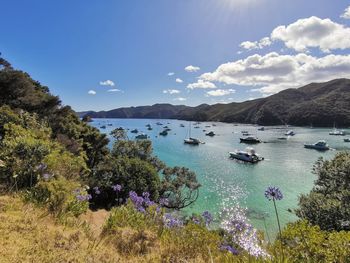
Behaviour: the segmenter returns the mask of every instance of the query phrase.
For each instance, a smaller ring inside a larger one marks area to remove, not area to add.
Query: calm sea
[[[296,207],[299,194],[308,192],[312,189],[315,176],[312,172],[313,163],[320,157],[330,160],[338,151],[350,149],[350,143],[343,142],[344,136],[328,136],[330,129],[292,127],[296,135],[285,140],[278,140],[287,129],[283,127],[265,127],[265,131],[258,131],[256,126],[216,123],[214,127],[212,122],[208,123],[202,122],[197,129],[192,125],[191,133],[193,137],[199,138],[206,143],[198,146],[185,145],[183,141],[188,135],[190,122],[175,120],[122,119],[94,119],[91,125],[98,128],[106,124],[106,129],[100,129],[100,131],[107,134],[116,127],[129,128],[129,138],[134,138],[135,134],[130,133],[130,130],[135,129],[148,134],[153,143],[154,153],[169,166],[186,166],[195,172],[201,184],[200,195],[196,203],[187,209],[187,213],[200,213],[207,210],[215,214],[216,218],[220,218],[220,212],[225,208],[239,207],[245,209],[247,217],[255,227],[274,235],[277,231],[276,221],[272,203],[266,200],[264,196],[264,190],[269,186],[278,186],[284,194],[284,199],[277,203],[283,225],[296,219],[296,216],[287,211]],[[259,137],[264,143],[254,145],[255,151],[266,159],[256,164],[247,164],[230,159],[228,152],[237,149],[243,150],[248,146],[239,142],[243,130]],[[303,143],[313,143],[324,138],[334,150],[323,152],[303,148]],[[172,129],[167,137],[157,136],[166,124]],[[212,137],[205,136],[203,129],[214,131],[217,135]],[[145,127],[148,123],[154,128],[151,132]],[[163,126],[156,125],[156,122],[161,122]],[[186,127],[179,127],[182,123]]]

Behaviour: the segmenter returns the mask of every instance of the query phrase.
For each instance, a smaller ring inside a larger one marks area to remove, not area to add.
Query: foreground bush
[[[321,159],[314,165],[314,172],[317,176],[314,187],[309,194],[301,196],[299,202],[299,209],[296,210],[297,214],[300,218],[308,220],[312,224],[320,226],[321,229],[326,230],[350,230],[350,152],[338,153],[331,161]]]
[[[304,220],[294,223],[289,223],[282,233],[282,238],[288,262],[349,262],[350,258],[350,232],[345,231],[335,232],[322,231],[319,226],[314,226]]]
[[[76,217],[86,212],[88,208],[88,202],[91,197],[79,184],[62,177],[58,179],[52,179],[48,178],[39,182],[36,186],[27,191],[25,195],[25,199],[27,202],[31,202],[43,207],[47,208],[48,212],[49,212],[61,220],[65,220],[71,217]]]

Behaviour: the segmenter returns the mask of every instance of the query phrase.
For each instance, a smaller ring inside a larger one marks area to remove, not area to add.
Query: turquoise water
[[[296,219],[295,215],[286,210],[296,208],[298,196],[311,190],[315,176],[312,172],[313,165],[320,156],[330,160],[339,150],[350,150],[350,143],[343,143],[344,136],[328,136],[330,129],[293,127],[296,135],[285,140],[278,140],[286,130],[281,127],[266,127],[265,131],[257,131],[257,127],[246,125],[233,126],[233,124],[215,123],[216,127],[205,128],[204,126],[213,124],[204,122],[200,124],[200,129],[191,128],[192,136],[206,142],[198,146],[185,145],[182,140],[187,137],[189,124],[187,121],[171,120],[123,119],[94,119],[92,126],[99,127],[106,124],[107,128],[99,130],[107,134],[115,128],[121,126],[131,130],[136,128],[149,135],[152,140],[155,154],[169,166],[185,166],[196,172],[198,180],[201,184],[200,195],[196,203],[187,209],[187,212],[201,213],[202,211],[209,210],[220,220],[220,211],[225,208],[238,206],[245,209],[248,218],[255,227],[267,232],[273,236],[277,231],[276,221],[272,203],[265,199],[264,192],[267,186],[278,186],[284,194],[284,199],[278,202],[281,221],[283,225]],[[248,146],[239,142],[242,130],[246,130],[260,138],[264,143],[254,145],[256,152],[263,156],[265,160],[256,164],[247,164],[229,159],[228,152],[237,149],[244,149]],[[303,148],[303,143],[312,143],[324,138],[334,150],[323,152]],[[172,129],[166,137],[158,136],[159,132],[163,130],[162,126],[155,125],[158,120]],[[217,136],[213,137],[205,136],[203,129],[216,132]],[[144,125],[151,124],[153,131],[148,131]],[[129,133],[129,138],[134,138],[135,134]],[[179,126],[184,123],[185,128]]]

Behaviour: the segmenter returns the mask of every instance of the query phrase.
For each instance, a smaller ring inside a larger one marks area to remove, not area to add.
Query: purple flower
[[[100,188],[96,186],[96,187],[93,188],[94,191],[96,195],[98,195],[102,192],[98,189]]]
[[[81,202],[85,201],[86,199],[87,198],[83,195],[80,195],[80,194],[76,196],[77,200]]]
[[[42,163],[40,164],[35,168],[39,171],[44,171],[47,167],[47,165]]]
[[[45,181],[49,181],[47,180],[51,179],[52,175],[51,175],[47,173],[43,174],[42,176]]]
[[[182,227],[183,225],[183,221],[178,218],[174,217],[172,214],[168,213],[163,216],[163,222],[165,226],[165,227],[170,228]]]
[[[192,222],[195,224],[199,225],[201,223],[199,219],[196,217],[192,217]]]
[[[169,203],[168,199],[166,198],[160,198],[159,201],[159,205],[163,207],[163,206],[167,206]]]
[[[113,184],[112,189],[116,192],[120,192],[122,188],[122,186],[118,184],[114,185]]]
[[[204,213],[203,211],[202,217],[204,218],[206,226],[209,226],[210,224],[213,220],[213,218],[210,212],[209,211],[205,211]]]
[[[234,248],[232,246],[226,245],[221,245],[220,248],[220,250],[225,250],[233,254],[234,255],[238,255],[238,251]]]
[[[265,191],[265,196],[269,201],[274,200],[279,200],[283,199],[283,195],[279,188],[270,186],[271,187],[268,187]]]
[[[76,190],[73,190],[73,194],[77,195],[81,193],[79,192],[82,190],[78,189],[74,189]]]

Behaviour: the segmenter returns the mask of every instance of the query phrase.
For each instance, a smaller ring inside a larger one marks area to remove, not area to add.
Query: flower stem
[[[273,197],[273,202],[275,210],[277,220],[279,231],[280,242],[281,247],[282,261],[284,260],[284,254],[282,242],[282,237],[280,223],[278,214],[275,200]]]

